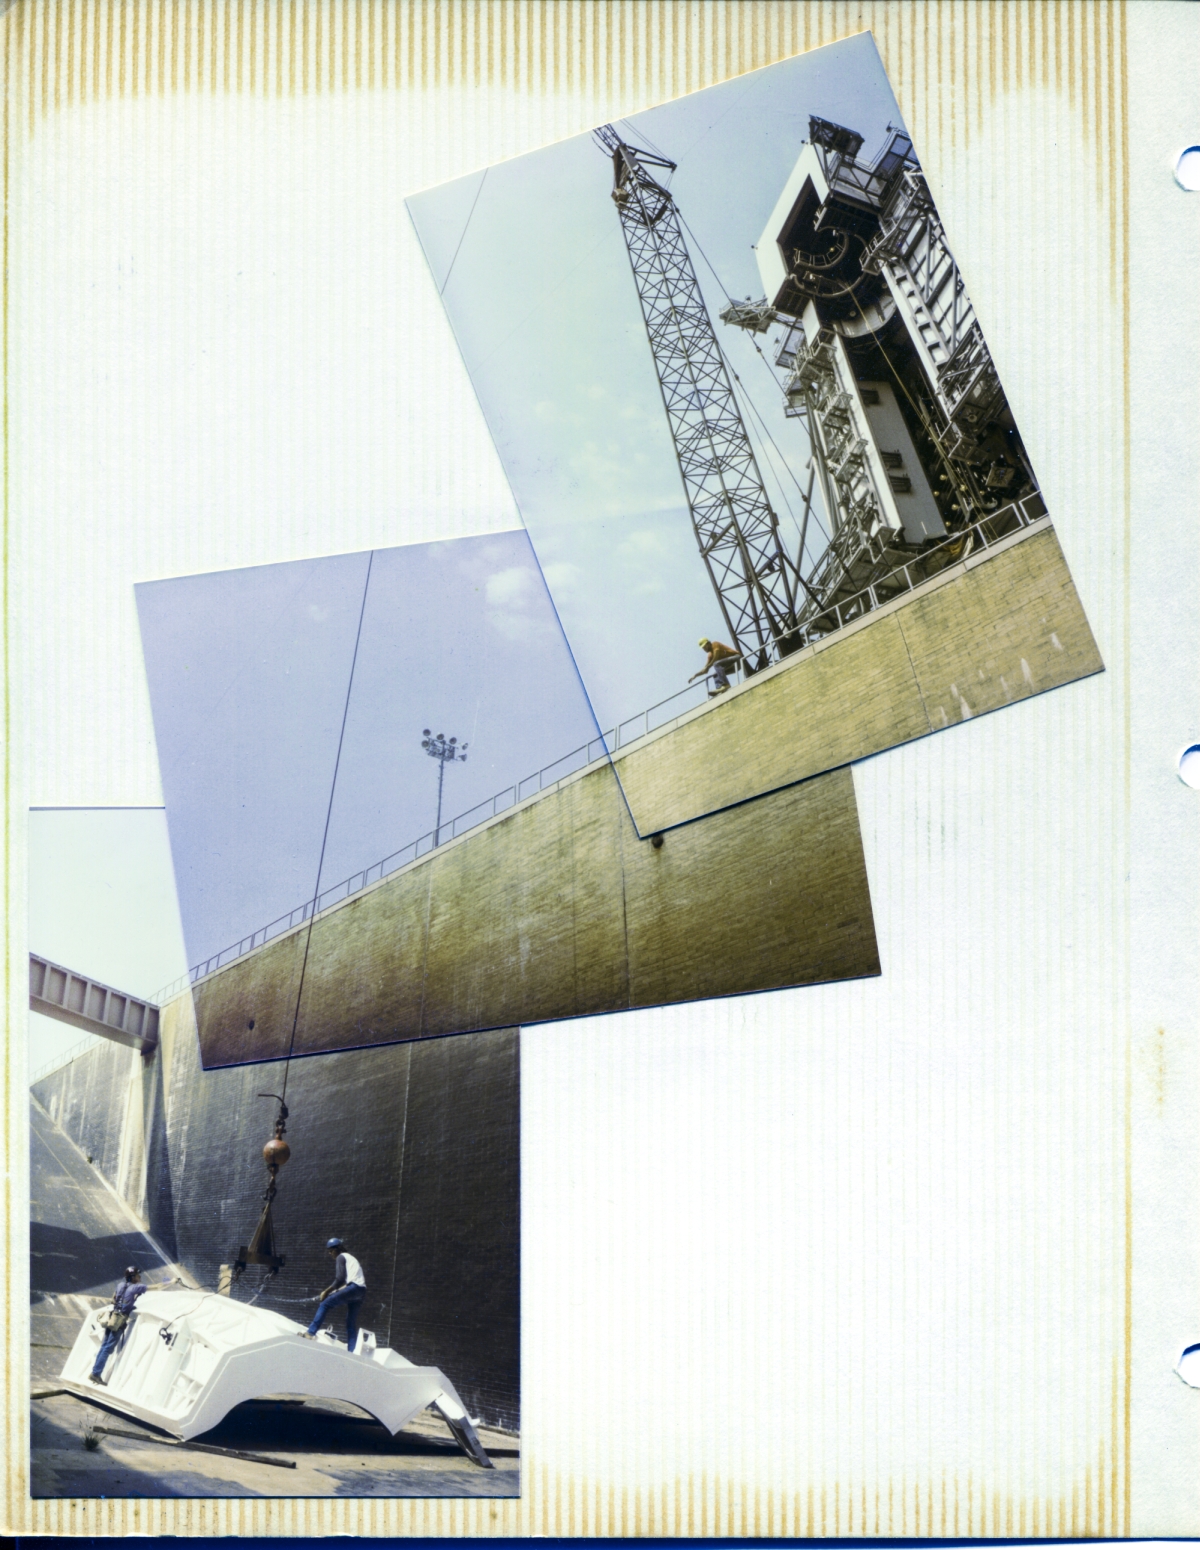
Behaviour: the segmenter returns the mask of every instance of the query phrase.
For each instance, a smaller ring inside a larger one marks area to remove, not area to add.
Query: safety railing
[[[1048,515],[1044,502],[1038,493],[996,511],[842,601],[824,606],[798,629],[772,636],[764,649],[771,664],[783,659],[782,644],[787,644],[787,654],[828,637],[869,612],[924,583],[959,559],[957,552],[970,550],[973,535],[983,549]],[[708,693],[706,681],[682,690],[619,725],[613,751],[655,731],[686,712],[685,698],[701,704]],[[748,675],[742,657],[724,662],[727,676],[742,682]]]
[[[773,637],[772,644],[776,661],[783,641],[790,652],[826,638],[849,624],[929,580],[978,547],[985,549],[1044,518],[1049,513],[1040,492],[1035,493],[1002,507],[885,575],[847,599],[820,606],[798,628]]]
[[[700,679],[482,802],[394,852],[322,891],[320,895],[298,906],[199,963],[154,996],[160,1006],[201,979],[302,924],[321,911],[361,891],[453,839],[554,785],[557,781],[599,762],[704,703],[711,696],[707,679]],[[782,660],[781,642],[786,642],[788,654],[803,645],[823,640],[855,620],[912,589],[958,560],[954,551],[973,535],[984,549],[1048,514],[1040,495],[1034,494],[989,515],[840,603],[829,604],[797,630],[772,637],[764,649],[770,662]],[[725,663],[727,677],[740,682],[748,676],[741,658]]]
[[[617,741],[616,729],[592,740],[444,823],[398,850],[323,890],[320,894],[195,965],[156,994],[155,1001],[162,1006],[187,987],[268,942],[291,931],[321,911],[361,891],[430,852],[438,846],[486,822],[589,765],[606,760]]]
[[[99,1035],[89,1035],[30,1073],[28,1085],[32,1086],[44,1078],[71,1063],[77,1058],[100,1043],[105,1042]]]

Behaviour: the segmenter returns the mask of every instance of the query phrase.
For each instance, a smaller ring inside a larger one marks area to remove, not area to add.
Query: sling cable
[[[267,1171],[267,1186],[262,1196],[263,1208],[249,1243],[238,1248],[231,1267],[231,1283],[251,1264],[267,1269],[267,1280],[276,1276],[285,1265],[285,1255],[279,1254],[272,1214],[279,1172],[292,1153],[285,1136],[289,1111],[286,1101],[287,1084],[296,1037],[312,934],[320,898],[320,886],[352,690],[374,557],[372,550],[368,559],[358,622],[313,894],[308,911],[308,924],[287,1054],[284,1059],[284,1075],[281,1093],[260,1093],[256,1096],[274,1099],[278,1106],[272,1134],[263,1147],[262,1154]]]

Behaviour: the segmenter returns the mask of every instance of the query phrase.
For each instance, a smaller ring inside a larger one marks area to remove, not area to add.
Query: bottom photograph
[[[124,1043],[103,1037],[31,1085],[31,1494],[37,1498],[298,1496],[505,1497],[520,1495],[519,1278],[519,1030],[513,1028],[204,1072],[189,991],[138,1019],[135,999],[45,960],[31,960],[31,1006],[45,1014],[72,1010],[76,1026],[120,1020]]]

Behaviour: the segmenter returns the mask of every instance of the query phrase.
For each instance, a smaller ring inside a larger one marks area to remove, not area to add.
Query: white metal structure
[[[185,1288],[148,1291],[138,1300],[135,1311],[105,1369],[105,1387],[91,1384],[90,1376],[104,1333],[99,1322],[103,1307],[86,1318],[62,1372],[62,1380],[119,1410],[186,1441],[210,1430],[236,1405],[266,1394],[303,1395],[350,1402],[375,1416],[393,1435],[425,1408],[433,1405],[446,1420],[463,1450],[481,1467],[494,1467],[483,1449],[456,1391],[439,1369],[415,1366],[393,1350],[376,1347],[373,1334],[361,1331],[354,1354],[324,1330],[313,1340],[303,1338],[303,1326],[279,1314],[241,1303],[222,1295]]]

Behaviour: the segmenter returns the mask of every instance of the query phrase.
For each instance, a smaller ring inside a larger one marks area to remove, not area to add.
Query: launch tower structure
[[[807,141],[755,248],[766,294],[761,301],[727,307],[721,320],[757,332],[784,325],[775,363],[785,371],[785,413],[804,420],[833,537],[808,579],[807,598],[799,610],[797,640],[808,641],[873,608],[971,547],[981,522],[990,540],[1046,514],[1033,474],[979,324],[908,135],[889,126],[889,138],[874,160],[861,159],[863,137],[855,131],[813,116]]]
[[[798,600],[806,594],[798,556],[792,557],[782,539],[777,516],[770,502],[683,234],[680,215],[670,192],[657,178],[674,171],[675,162],[625,143],[610,125],[596,130],[596,140],[612,157],[614,172],[613,198],[618,211],[696,538],[733,644],[750,672],[797,646]]]

